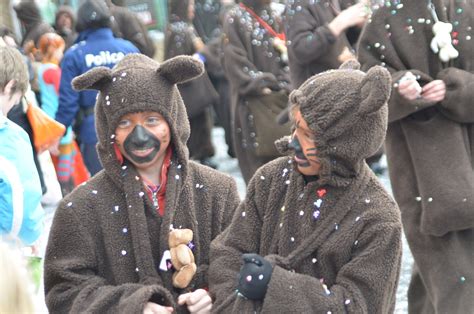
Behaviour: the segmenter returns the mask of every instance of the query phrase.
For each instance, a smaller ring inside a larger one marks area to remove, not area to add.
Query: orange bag
[[[59,141],[64,134],[66,129],[65,126],[51,118],[40,108],[32,104],[28,104],[28,108],[26,114],[32,128],[33,132],[33,140],[35,148],[37,153],[40,153],[46,150],[55,143]]]
[[[81,152],[78,145],[76,141],[74,140],[73,144],[76,151],[74,158],[74,171],[73,175],[74,185],[77,186],[84,182],[88,180],[90,176],[88,171],[83,160]]]

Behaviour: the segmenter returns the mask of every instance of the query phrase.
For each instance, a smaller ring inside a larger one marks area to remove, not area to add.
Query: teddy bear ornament
[[[459,52],[456,50],[452,44],[451,33],[453,27],[451,23],[448,23],[439,21],[434,24],[432,29],[434,34],[432,41],[430,46],[433,52],[438,54],[441,61],[447,62],[451,59],[455,59],[459,56]]]
[[[195,275],[197,268],[192,250],[190,249],[188,245],[193,240],[193,231],[189,229],[173,229],[169,235],[169,245],[171,257],[171,262],[175,270],[172,279],[173,287],[184,289],[183,288],[187,287]]]
[[[449,60],[457,58],[459,56],[459,52],[456,50],[452,44],[451,31],[452,33],[453,27],[451,23],[439,21],[435,8],[431,1],[432,0],[428,0],[428,7],[435,22],[433,25],[432,29],[434,36],[431,42],[430,46],[433,52],[438,55],[442,62],[448,62]]]

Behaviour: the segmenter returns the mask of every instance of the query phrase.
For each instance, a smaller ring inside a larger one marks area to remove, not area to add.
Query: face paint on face
[[[295,151],[295,162],[301,167],[310,167],[310,164],[308,160],[304,154],[300,143],[297,136],[295,135],[294,135],[291,142],[290,141],[289,147]]]
[[[317,150],[315,136],[314,132],[309,127],[298,109],[293,112],[293,120],[295,124],[295,129],[292,140],[288,146],[296,152],[294,158],[299,172],[308,176],[316,175],[319,173],[320,163],[317,154]]]
[[[154,158],[160,149],[161,143],[155,136],[140,125],[137,125],[133,130],[127,137],[124,143],[124,148],[128,155],[134,162],[139,163],[145,163],[149,162],[154,159]]]

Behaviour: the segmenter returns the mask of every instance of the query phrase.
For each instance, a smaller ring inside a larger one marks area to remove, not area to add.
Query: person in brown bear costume
[[[211,300],[206,290],[210,243],[228,224],[239,201],[234,180],[228,176],[189,160],[186,142],[189,136],[189,124],[184,106],[176,85],[201,75],[204,69],[201,62],[186,56],[176,57],[160,64],[142,54],[128,55],[113,68],[97,67],[76,78],[73,82],[75,90],[94,89],[99,91],[95,112],[97,133],[99,140],[97,148],[104,169],[83,185],[64,198],[56,211],[50,234],[45,261],[45,290],[47,307],[51,313],[83,312],[148,313],[193,312],[207,310],[211,307]],[[192,281],[183,289],[176,289],[168,250],[183,241],[169,238],[171,229],[192,229],[192,256],[190,262],[197,265],[197,271]]]
[[[223,68],[230,85],[231,117],[235,151],[243,178],[247,184],[259,167],[279,156],[277,151],[264,154],[258,154],[257,148],[269,145],[278,137],[266,137],[257,133],[257,124],[264,128],[275,130],[278,122],[270,120],[261,122],[251,111],[252,106],[265,106],[272,102],[286,105],[288,96],[290,78],[287,63],[281,19],[276,12],[271,9],[271,0],[242,0],[227,12],[223,25]]]
[[[246,198],[236,211],[230,225],[211,245],[211,263],[209,273],[210,290],[216,297],[214,308],[219,313],[353,313],[386,313],[393,312],[401,262],[401,221],[398,207],[363,160],[378,149],[384,140],[387,123],[387,101],[390,91],[390,75],[382,66],[370,69],[367,74],[357,70],[359,65],[355,60],[343,64],[340,69],[320,73],[308,79],[301,87],[290,94],[294,132],[292,137],[284,138],[277,143],[282,151],[292,149],[292,157],[282,157],[270,162],[259,169],[249,184]]]
[[[385,6],[374,12],[361,37],[358,50],[359,58],[363,68],[369,68],[377,64],[385,65],[392,75],[394,87],[388,103],[389,113],[386,147],[388,165],[394,196],[400,206],[405,235],[414,258],[414,264],[408,294],[408,312],[416,314],[423,313],[474,313],[474,70],[474,41],[472,37],[474,1],[434,0],[410,0],[395,6]],[[449,61],[444,58],[442,48],[435,52],[434,48],[438,48],[439,27],[448,31],[443,35],[445,44],[451,45],[455,52]]]
[[[322,1],[306,0],[289,1],[285,13],[285,31],[287,38],[291,43],[288,47],[288,54],[292,87],[297,88],[311,76],[324,71],[337,68],[345,61],[349,59],[355,59],[348,36],[350,31],[351,35],[363,26],[368,17],[369,10],[364,1],[326,0]]]

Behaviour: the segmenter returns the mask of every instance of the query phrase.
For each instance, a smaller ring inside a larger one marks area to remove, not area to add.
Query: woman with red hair
[[[38,68],[38,82],[40,90],[41,102],[42,109],[50,116],[54,118],[58,109],[59,101],[59,87],[61,75],[61,70],[59,64],[63,56],[65,45],[64,39],[59,35],[55,33],[46,33],[40,37],[38,45],[38,51],[41,58],[41,64]],[[64,136],[60,141],[58,146],[50,149],[63,195],[67,194],[78,184],[88,179],[88,176],[83,163],[81,155],[73,136],[72,128],[69,127]]]

